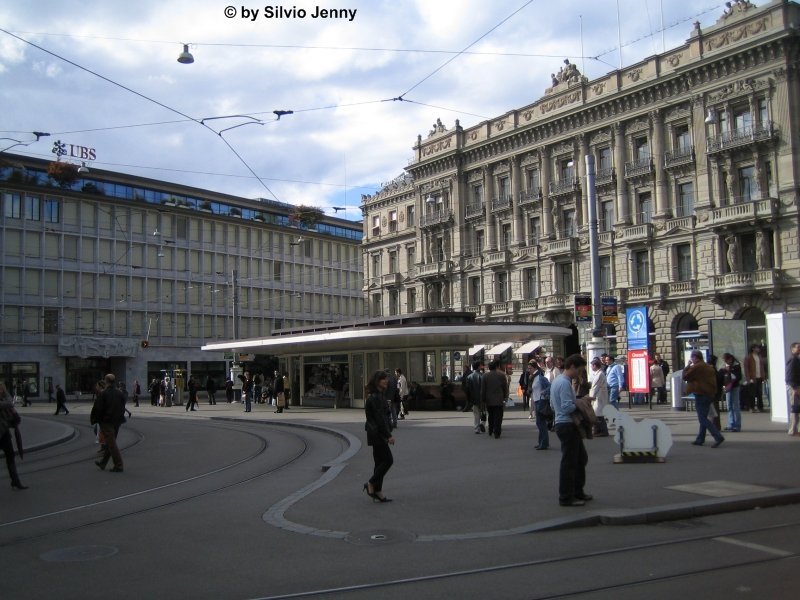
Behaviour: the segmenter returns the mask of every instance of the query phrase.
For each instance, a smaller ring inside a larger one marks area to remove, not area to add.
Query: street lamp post
[[[592,324],[591,341],[587,342],[587,356],[589,361],[598,356],[603,352],[605,345],[602,336],[601,318],[600,277],[598,246],[598,227],[597,204],[595,184],[595,157],[588,153],[585,157],[587,175],[586,179],[589,225],[590,276],[591,280]]]

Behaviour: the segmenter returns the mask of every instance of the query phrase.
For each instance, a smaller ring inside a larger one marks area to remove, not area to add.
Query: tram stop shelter
[[[280,374],[288,376],[291,403],[296,405],[330,407],[364,407],[365,385],[374,371],[401,369],[410,385],[417,384],[435,399],[447,386],[460,389],[460,379],[472,360],[470,352],[478,348],[495,347],[499,344],[521,347],[534,340],[540,346],[540,340],[550,341],[571,335],[570,329],[551,324],[504,322],[476,322],[474,313],[446,312],[427,312],[393,317],[367,319],[355,322],[341,322],[295,329],[278,330],[268,337],[227,341],[204,345],[201,350],[220,353],[271,355],[278,358]]]

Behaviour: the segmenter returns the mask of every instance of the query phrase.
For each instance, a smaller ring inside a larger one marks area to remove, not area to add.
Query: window
[[[381,274],[381,262],[379,254],[374,254],[371,258],[371,277],[379,277]]]
[[[693,278],[692,269],[691,247],[690,244],[680,244],[675,246],[676,276],[678,281],[688,281]]]
[[[380,293],[376,293],[371,296],[371,300],[372,316],[382,316],[382,302]]]
[[[538,273],[536,268],[528,268],[523,271],[524,285],[524,299],[535,299],[539,296],[538,289]]]
[[[646,251],[637,251],[633,253],[633,259],[635,272],[634,273],[634,285],[641,286],[649,284],[649,252],[645,250]]]
[[[610,290],[613,288],[611,264],[611,256],[599,256],[599,276],[600,281],[599,284],[601,290]]]
[[[678,184],[678,192],[677,215],[679,217],[686,217],[692,215],[694,211],[694,202],[693,183],[691,182]]]
[[[600,206],[601,210],[599,228],[600,232],[608,232],[612,231],[615,218],[614,203],[613,199],[608,201],[603,201]]]
[[[501,228],[501,250],[505,250],[511,247],[512,240],[512,229],[510,223],[504,223]]]
[[[281,281],[282,277],[282,263],[275,261],[273,264],[273,281]]]
[[[740,133],[750,133],[752,130],[753,121],[749,108],[739,108],[734,110],[733,116],[734,124],[736,131]]]
[[[395,315],[399,314],[399,290],[390,290],[389,295],[389,315]]]
[[[44,202],[44,220],[49,223],[60,223],[60,204],[58,200],[54,199],[46,199]]]
[[[6,218],[12,218],[19,219],[21,218],[22,202],[21,195],[17,194],[11,194],[7,193],[3,195],[4,205],[4,214]]]
[[[691,140],[688,125],[680,125],[674,128],[675,142],[675,150],[681,153],[689,152],[691,148]]]
[[[569,210],[563,210],[564,226],[564,237],[573,237],[577,235],[576,211],[573,209]]]
[[[55,334],[59,333],[58,328],[58,309],[43,309],[43,334]]]
[[[389,214],[389,231],[393,233],[397,232],[398,228],[397,215],[397,210],[392,210]]]
[[[531,217],[529,221],[529,241],[530,245],[538,245],[541,237],[541,217]]]
[[[485,232],[482,230],[477,230],[475,233],[475,246],[473,256],[477,256],[481,254],[484,249],[485,245]]]
[[[508,201],[510,194],[509,177],[500,177],[498,180],[498,196],[501,201]]]
[[[766,127],[768,125],[769,121],[768,106],[766,98],[759,98],[757,102],[759,118],[759,123],[762,127]]]
[[[652,223],[652,201],[650,192],[640,193],[638,199],[638,217],[637,224]]]
[[[389,272],[392,274],[399,272],[398,265],[398,255],[397,251],[389,251]]]
[[[538,194],[541,187],[540,178],[540,172],[538,168],[528,170],[528,189],[534,196]]]
[[[175,219],[176,229],[176,239],[187,240],[188,238],[189,221],[187,217],[179,216]]]
[[[406,227],[413,227],[416,225],[415,220],[415,205],[410,205],[406,207]]]
[[[558,293],[573,293],[572,263],[560,263],[556,265],[556,273],[557,279],[556,283]]]
[[[41,221],[41,198],[34,196],[25,196],[25,218],[28,220]]]
[[[412,246],[407,248],[407,267],[409,271],[409,276],[412,273],[416,263],[415,252],[415,247]]]
[[[407,290],[407,309],[410,314],[416,312],[416,289],[412,288]]]
[[[483,202],[483,184],[476,184],[472,186],[472,205],[475,206],[481,205]]]
[[[376,236],[380,235],[380,216],[375,214],[372,218],[372,235]]]
[[[507,302],[509,299],[509,276],[507,272],[498,272],[496,280],[496,302]]]
[[[612,168],[612,158],[611,149],[608,147],[598,148],[598,165],[597,167],[599,171],[610,171]]]
[[[643,137],[634,139],[634,143],[635,161],[640,162],[649,161],[650,155],[648,141],[647,137]]]
[[[756,187],[756,182],[754,176],[754,167],[750,166],[738,169],[739,195],[739,201],[744,202],[748,202],[756,199],[757,194]]]
[[[481,293],[481,281],[480,277],[469,277],[469,286],[468,288],[469,292],[468,301],[470,305],[477,305],[481,304],[482,300]]]

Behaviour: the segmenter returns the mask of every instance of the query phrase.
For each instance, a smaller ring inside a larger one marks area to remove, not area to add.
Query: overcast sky
[[[294,204],[347,207],[346,218],[358,219],[361,194],[375,192],[381,183],[403,173],[418,134],[426,135],[438,117],[450,129],[458,118],[464,128],[536,101],[566,57],[592,80],[620,66],[619,37],[624,66],[685,42],[697,21],[707,28],[721,16],[725,3],[708,0],[345,0],[264,5],[246,0],[125,0],[7,0],[0,5],[0,28],[40,47],[34,47],[0,31],[0,137],[30,142],[34,131],[50,132],[52,137],[8,151],[52,159],[53,141],[95,148],[97,158],[88,165],[249,197],[267,197]],[[185,42],[196,60],[189,66],[176,62]],[[314,17],[318,10],[336,10],[344,16]],[[231,115],[248,115],[205,121],[208,128],[193,121]],[[276,121],[275,110],[294,110]],[[0,150],[16,142],[0,139]]]

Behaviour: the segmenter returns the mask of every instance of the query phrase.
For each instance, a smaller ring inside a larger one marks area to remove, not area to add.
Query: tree
[[[48,166],[47,172],[49,177],[54,181],[62,188],[68,188],[79,179],[78,167],[71,163],[57,161],[53,161]]]
[[[324,218],[324,213],[322,209],[316,207],[304,205],[299,205],[294,207],[289,216],[290,222],[298,223],[307,229],[313,229],[316,224]]]

